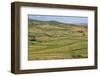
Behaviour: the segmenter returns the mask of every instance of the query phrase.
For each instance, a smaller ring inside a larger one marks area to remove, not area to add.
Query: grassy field
[[[79,25],[67,24],[59,23],[52,21],[48,22],[38,21],[33,21],[35,20],[31,21],[31,19],[28,24],[29,24],[28,31],[28,60],[45,60],[62,59],[72,59],[81,58],[85,58],[89,57],[86,55],[88,55],[87,48],[87,27],[83,25],[84,26]]]

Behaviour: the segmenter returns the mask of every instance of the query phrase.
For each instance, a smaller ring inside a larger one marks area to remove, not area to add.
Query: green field
[[[70,59],[83,58],[87,58],[88,53],[87,48],[88,48],[87,45],[87,26],[81,25],[66,24],[53,21],[41,21],[29,20],[28,27],[28,60],[45,60],[62,59]]]

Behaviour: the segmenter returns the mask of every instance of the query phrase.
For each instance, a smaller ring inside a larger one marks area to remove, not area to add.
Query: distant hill
[[[29,23],[42,24],[57,24],[55,25],[62,24],[66,24],[64,23],[63,23],[55,21],[45,21],[37,20],[29,19]]]
[[[85,23],[71,24],[72,23],[64,23],[56,21],[44,21],[38,20],[30,19],[28,20],[30,24],[32,23],[37,25],[41,24],[41,25],[45,24],[56,25],[71,25],[74,26],[72,25],[81,26],[81,25],[87,27],[87,24]]]

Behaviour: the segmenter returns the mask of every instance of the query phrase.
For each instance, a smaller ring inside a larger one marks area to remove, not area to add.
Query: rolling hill
[[[45,21],[35,20],[29,19],[28,26],[28,59],[31,60],[48,60],[52,59],[50,60],[57,59],[66,59],[81,58],[85,58],[89,57],[86,55],[88,54],[87,49],[87,25],[85,24],[75,24],[63,23],[55,21]]]

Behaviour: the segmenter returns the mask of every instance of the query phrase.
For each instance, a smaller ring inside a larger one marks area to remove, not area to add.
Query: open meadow
[[[87,26],[79,24],[77,25],[72,24],[62,23],[55,21],[45,21],[33,20],[29,19],[28,24],[28,60],[47,60],[64,59],[70,59],[83,58],[87,58],[88,56],[88,54],[87,47],[88,49],[87,45],[88,47],[87,40],[88,42],[87,37]]]

